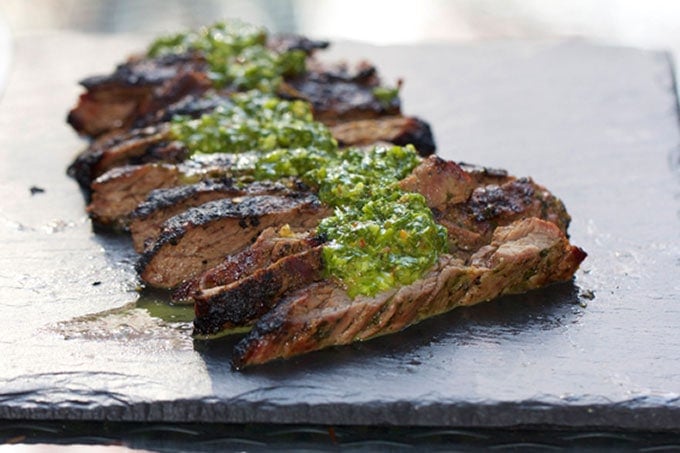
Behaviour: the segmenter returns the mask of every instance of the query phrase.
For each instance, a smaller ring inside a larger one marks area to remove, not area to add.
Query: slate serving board
[[[61,33],[15,39],[11,70],[0,110],[0,419],[198,422],[497,427],[528,425],[655,430],[680,430],[680,161],[677,106],[670,63],[667,54],[570,42],[513,42],[458,46],[374,47],[344,43],[334,46],[333,55],[354,61],[364,56],[377,64],[388,81],[404,77],[404,110],[431,121],[442,157],[503,168],[517,175],[530,175],[563,199],[572,215],[571,238],[590,254],[573,282],[453,312],[411,328],[401,334],[234,373],[228,364],[233,338],[211,343],[192,342],[183,312],[175,319],[155,317],[159,304],[139,299],[128,238],[93,233],[76,184],[64,175],[65,168],[83,144],[64,123],[65,113],[80,92],[76,80],[91,74],[108,72],[126,55],[144,46],[140,37],[82,35]]]

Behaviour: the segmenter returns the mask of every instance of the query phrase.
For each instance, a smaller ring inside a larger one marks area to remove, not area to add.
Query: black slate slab
[[[404,77],[405,111],[431,121],[441,156],[506,169],[517,175],[530,175],[563,198],[573,217],[571,240],[590,253],[574,282],[449,313],[396,335],[235,373],[228,366],[232,338],[212,343],[192,342],[181,310],[174,319],[156,317],[157,303],[137,300],[133,253],[127,238],[92,233],[76,183],[65,176],[65,168],[83,144],[64,123],[65,114],[80,92],[75,81],[87,75],[108,71],[127,54],[143,46],[140,38],[58,34],[17,39],[9,84],[0,103],[0,231],[2,239],[0,271],[0,419],[45,419],[300,424],[507,427],[523,425],[649,430],[680,430],[680,196],[678,115],[670,62],[666,54],[569,42],[509,42],[464,46],[375,47],[347,44],[335,46],[334,55],[354,60],[364,56],[376,62],[388,80]],[[45,192],[32,195],[30,187],[41,187]]]

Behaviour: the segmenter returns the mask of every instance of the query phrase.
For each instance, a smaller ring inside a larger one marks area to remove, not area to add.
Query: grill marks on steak
[[[435,152],[436,148],[430,125],[417,117],[390,116],[378,118],[346,121],[330,126],[331,133],[341,146],[364,146],[373,144],[377,142],[386,142],[401,146],[412,144],[418,151],[421,156],[427,156]]]
[[[197,295],[204,298],[211,297],[222,288],[250,275],[256,271],[267,267],[284,257],[305,251],[322,244],[326,240],[312,232],[293,232],[288,224],[279,228],[271,227],[264,230],[258,237],[255,242],[237,254],[227,256],[223,261],[194,279],[185,282],[173,292],[172,299],[176,302],[192,302]]]
[[[404,190],[421,193],[426,198],[428,205],[439,212],[456,213],[462,226],[457,229],[450,241],[452,256],[464,263],[469,261],[473,252],[490,243],[494,229],[493,222],[500,224],[513,222],[517,215],[521,218],[538,217],[551,222],[565,212],[562,204],[553,197],[553,204],[544,212],[537,212],[534,208],[536,185],[525,179],[517,180],[501,172],[490,172],[480,169],[473,169],[469,173],[456,164],[431,155],[414,169],[412,174],[402,180],[400,184]],[[250,286],[254,267],[258,267],[268,280],[279,281],[292,278],[284,273],[292,272],[284,266],[276,266],[268,259],[254,260],[250,257],[269,247],[276,236],[268,237],[257,241],[252,247],[253,251],[244,252],[239,256],[227,258],[217,269],[223,266],[225,279],[217,284],[213,283],[215,275],[221,274],[213,269],[189,284],[190,291],[182,287],[179,296],[185,299],[192,291],[196,296],[196,333],[200,335],[216,334],[220,327],[231,328],[238,326],[236,322],[246,305],[247,294],[255,294]],[[495,192],[495,202],[500,203],[500,208],[484,217],[475,216],[472,212],[480,205],[479,193]],[[476,249],[460,250],[461,242],[466,239],[466,234],[473,239]],[[269,307],[274,305],[274,298],[282,296],[283,291],[271,291],[267,293]],[[260,293],[249,302],[254,306],[262,307],[258,297],[264,296]],[[515,209],[512,216],[506,215],[506,204]],[[488,182],[506,181],[502,188]],[[302,253],[298,250],[291,250],[287,256],[293,261],[292,253]],[[567,228],[565,224],[558,224],[557,228],[562,231]],[[322,267],[321,255],[318,255],[318,268]],[[516,201],[518,190],[521,194],[520,202]],[[216,304],[215,309],[208,308],[212,303]],[[236,314],[229,311],[232,304]],[[244,322],[252,321],[248,317]]]
[[[78,103],[69,113],[67,120],[75,130],[84,135],[94,137],[115,129],[126,128],[132,125],[136,118],[150,114],[190,94],[201,94],[210,88],[212,84],[207,76],[207,65],[204,59],[196,54],[184,54],[180,55],[168,55],[156,58],[132,58],[125,63],[118,66],[112,74],[105,76],[94,76],[80,82],[87,91],[80,96]]]
[[[120,65],[109,75],[92,77],[82,80],[81,85],[87,90],[80,97],[76,106],[69,112],[67,120],[80,134],[95,137],[115,129],[126,128],[138,123],[146,124],[158,112],[172,104],[188,96],[197,96],[212,88],[212,82],[208,76],[208,65],[201,53],[190,53],[165,55],[154,58],[137,56]],[[283,51],[295,49],[302,50],[309,54],[328,46],[327,42],[314,40],[294,35],[272,36],[267,45],[275,51]]]
[[[323,279],[322,245],[318,245],[307,250],[280,258],[268,266],[257,270],[251,274],[230,284],[197,293],[195,297],[195,307],[194,334],[199,335],[209,335],[216,334],[223,330],[250,325],[275,306],[284,294]]]
[[[92,143],[86,150],[80,153],[68,169],[68,174],[75,178],[83,189],[90,190],[90,186],[93,180],[112,168],[127,165],[158,161],[169,163],[178,163],[186,159],[188,151],[181,143],[172,141],[169,135],[169,124],[162,124],[156,126],[108,134]]]
[[[312,232],[292,233],[287,225],[278,230],[271,228],[265,230],[252,245],[241,252],[230,257],[198,278],[183,285],[173,295],[175,299],[192,299],[195,303],[195,332],[199,335],[214,335],[222,330],[249,325],[274,306],[285,293],[305,286],[323,278],[322,244],[326,241]]]
[[[289,357],[336,345],[341,345],[398,331],[424,319],[450,310],[458,306],[469,305],[492,299],[501,295],[518,292],[569,279],[585,256],[584,251],[570,245],[564,233],[554,224],[535,218],[521,220],[497,229],[490,245],[476,253],[470,266],[449,255],[444,255],[430,272],[413,284],[384,292],[374,297],[359,296],[352,301],[339,284],[329,280],[313,284],[290,294],[257,322],[251,332],[237,344],[232,360],[233,366],[238,369],[276,359]]]
[[[228,154],[214,154],[188,160],[178,164],[165,164],[155,163],[136,165],[128,165],[111,169],[99,177],[92,184],[91,202],[86,209],[95,223],[104,226],[112,226],[120,228],[127,228],[130,220],[129,216],[139,204],[143,202],[153,190],[189,184],[211,178],[222,178],[232,176],[232,166],[236,157]]]
[[[466,202],[454,205],[435,213],[438,222],[447,228],[449,235],[449,243],[450,251],[460,257],[468,257],[470,253],[489,242],[496,227],[506,225],[523,218],[535,217],[554,223],[562,232],[566,232],[570,219],[563,202],[529,178],[511,179],[500,185],[492,184],[475,188]]]
[[[170,219],[163,224],[159,238],[152,247],[144,253],[138,264],[138,270],[141,277],[149,285],[162,288],[172,288],[215,265],[227,256],[239,251],[255,240],[260,233],[268,227],[287,224],[294,228],[308,229],[316,226],[319,220],[328,214],[328,209],[321,204],[316,196],[308,193],[293,193],[287,196],[273,196],[269,195],[245,197],[237,202],[229,199],[216,200],[188,210]]]
[[[256,182],[245,185],[237,184],[230,177],[217,180],[207,180],[194,184],[154,190],[149,195],[131,214],[130,229],[135,250],[140,253],[153,244],[160,232],[162,224],[170,218],[183,212],[192,207],[196,207],[213,200],[258,195],[283,195],[290,190],[283,184],[276,182]]]
[[[353,71],[346,64],[339,64],[333,67],[317,65],[312,65],[307,72],[299,76],[286,80],[279,89],[279,95],[285,98],[307,100],[313,107],[315,119],[329,125],[352,120],[368,119],[389,116],[400,115],[401,109],[400,99],[396,96],[388,101],[382,101],[375,96],[374,89],[380,86],[380,79],[375,67],[366,62],[361,62]]]

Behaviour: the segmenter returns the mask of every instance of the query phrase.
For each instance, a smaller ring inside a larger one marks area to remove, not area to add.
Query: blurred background
[[[158,33],[193,27],[219,19],[237,17],[266,26],[272,31],[298,32],[324,38],[355,40],[379,44],[438,42],[464,42],[493,39],[546,39],[579,37],[610,44],[668,50],[680,56],[680,1],[669,0],[377,0],[136,0],[1,0],[0,17],[5,29],[16,35],[62,30],[102,33]]]
[[[584,39],[596,43],[668,51],[676,62],[680,57],[680,1],[672,0],[372,0],[70,0],[0,0],[0,94],[10,65],[13,37],[62,31],[105,34],[143,34],[151,36],[193,28],[225,18],[238,18],[265,26],[272,32],[295,32],[322,39],[359,41],[379,45],[433,43],[470,43],[485,40],[535,40]]]

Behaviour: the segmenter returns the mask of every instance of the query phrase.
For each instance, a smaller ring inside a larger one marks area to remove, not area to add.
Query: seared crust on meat
[[[154,148],[164,148],[168,145],[169,137],[169,127],[165,123],[157,126],[118,132],[114,134],[108,134],[95,141],[75,159],[68,169],[68,174],[76,178],[82,188],[89,190],[93,180],[110,169],[115,167],[133,164],[135,160],[146,154],[152,155]],[[186,148],[183,153],[166,153],[155,151],[158,160],[170,163],[174,161],[179,162],[187,157]]]
[[[147,164],[116,167],[93,181],[91,201],[86,210],[94,222],[100,225],[123,229],[127,227],[129,214],[142,202],[152,190],[165,187],[171,187],[179,184],[181,175],[177,166],[165,164]]]
[[[438,222],[447,228],[449,240],[449,252],[464,259],[482,246],[488,244],[496,227],[507,225],[519,219],[534,217],[548,221],[556,225],[562,232],[566,233],[570,218],[562,201],[529,178],[511,179],[500,185],[492,184],[475,187],[466,202],[447,205],[444,209],[433,211]]]
[[[195,304],[194,334],[198,336],[216,334],[222,330],[250,325],[271,309],[284,294],[323,279],[322,246],[319,245],[304,251],[281,258],[268,266],[261,268],[244,278],[226,285],[199,292],[194,296]]]
[[[275,196],[269,195],[246,197],[238,201],[227,199],[216,200],[186,211],[170,219],[164,223],[157,241],[142,255],[137,268],[142,279],[149,285],[162,288],[172,288],[215,265],[226,256],[239,251],[255,240],[264,229],[271,226],[288,224],[295,228],[314,228],[319,220],[328,214],[328,209],[321,204],[315,195],[306,193],[293,193],[287,196]]]
[[[565,235],[554,224],[530,217],[497,229],[490,247],[483,250],[469,265],[449,255],[442,256],[434,269],[413,284],[390,290],[373,297],[359,296],[352,300],[341,286],[329,280],[314,284],[290,294],[257,322],[252,330],[235,348],[232,363],[236,369],[309,352],[331,346],[345,344],[395,332],[424,319],[450,310],[458,306],[471,305],[506,294],[514,293],[569,279],[585,256],[583,250],[570,245]]]
[[[129,223],[131,214],[139,204],[143,202],[153,190],[178,186],[213,178],[223,178],[232,176],[232,165],[234,161],[234,156],[227,154],[210,154],[201,159],[191,159],[178,164],[168,164],[154,163],[138,165],[128,165],[111,169],[96,179],[92,184],[91,202],[88,206],[87,210],[94,222],[102,226],[111,226],[126,229]]]
[[[84,135],[95,137],[111,130],[131,127],[136,118],[150,114],[190,94],[201,94],[211,87],[211,83],[207,76],[207,66],[204,58],[196,54],[182,54],[180,55],[166,55],[156,58],[132,58],[127,62],[118,66],[111,75],[90,77],[80,82],[87,91],[80,96],[77,106],[70,111],[66,120],[75,130]]]
[[[401,104],[398,95],[386,101],[382,101],[376,97],[374,90],[380,85],[380,80],[375,67],[366,62],[362,62],[353,70],[343,63],[333,67],[319,65],[311,68],[302,75],[286,80],[279,89],[278,94],[285,98],[306,100],[312,105],[315,119],[329,125],[351,120],[357,120],[399,115],[401,110]]]
[[[266,268],[282,258],[308,250],[325,242],[324,238],[311,231],[294,233],[287,224],[279,228],[270,227],[264,230],[258,237],[255,242],[240,252],[226,257],[222,262],[193,279],[185,282],[173,291],[172,297],[173,301],[183,303],[192,302],[197,294],[212,295],[216,292],[215,288],[225,287],[252,274],[259,269]]]
[[[208,76],[208,65],[204,57],[197,51],[181,54],[170,54],[152,58],[137,56],[118,66],[112,74],[92,77],[82,80],[81,84],[87,91],[80,96],[78,103],[68,114],[67,121],[79,134],[95,137],[112,130],[145,124],[161,110],[174,103],[188,96],[199,96],[214,86]],[[314,51],[328,46],[327,41],[318,41],[295,35],[284,35],[271,38],[268,44],[270,48],[279,51],[298,49],[310,54]]]
[[[409,144],[413,145],[421,156],[427,156],[434,153],[436,148],[432,132],[428,123],[416,117],[392,116],[386,117],[347,121],[334,124],[330,128],[332,135],[338,142],[340,146],[364,146],[373,144],[377,142],[387,142],[402,146]]]
[[[159,189],[152,191],[144,202],[140,204],[130,215],[130,230],[135,250],[140,253],[153,243],[159,234],[163,223],[170,218],[183,212],[192,207],[196,207],[213,200],[258,195],[271,195],[276,194],[283,195],[290,190],[283,183],[266,181],[247,184],[236,184],[232,178],[223,178],[217,180],[211,179],[188,185],[182,185],[165,189]]]

